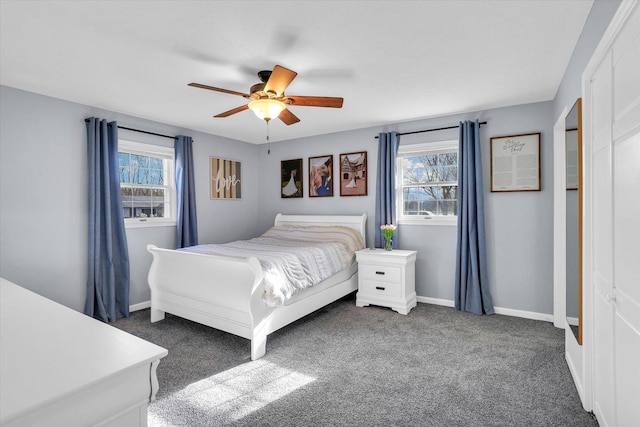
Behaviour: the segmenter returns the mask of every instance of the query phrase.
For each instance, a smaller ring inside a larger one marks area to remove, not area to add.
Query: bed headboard
[[[360,232],[363,238],[366,248],[366,224],[367,214],[357,215],[286,215],[280,213],[276,215],[274,225],[287,225],[310,226],[314,225],[323,226],[344,226],[352,228]]]

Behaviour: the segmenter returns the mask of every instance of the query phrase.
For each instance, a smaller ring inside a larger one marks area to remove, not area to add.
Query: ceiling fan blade
[[[210,86],[197,83],[189,83],[188,86],[205,89],[220,92],[241,96],[247,98],[251,97],[247,94],[245,94],[240,92],[219,88]]]
[[[343,104],[343,98],[333,97],[326,97],[304,96],[294,96],[286,95],[284,102],[290,105],[299,106],[324,107],[337,108],[341,108]]]
[[[264,92],[273,92],[277,94],[277,96],[282,96],[285,90],[297,75],[297,73],[293,71],[280,66],[276,65],[273,70],[268,80],[265,85]]]
[[[300,121],[300,119],[296,116],[289,110],[285,108],[286,109],[282,110],[278,118],[282,121],[287,125],[291,125],[296,123]]]
[[[231,110],[227,111],[214,116],[216,118],[223,118],[243,111],[248,109],[248,105],[244,105]]]

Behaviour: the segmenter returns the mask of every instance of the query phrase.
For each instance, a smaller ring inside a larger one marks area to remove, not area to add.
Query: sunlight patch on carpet
[[[173,394],[171,398],[191,408],[200,414],[205,415],[219,421],[236,421],[258,410],[300,388],[316,380],[315,378],[287,369],[266,361],[259,360],[244,364],[196,382]],[[155,417],[151,416],[150,421]]]

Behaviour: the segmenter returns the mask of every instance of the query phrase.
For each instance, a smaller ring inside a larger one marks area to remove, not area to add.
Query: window
[[[397,187],[398,219],[400,223],[418,224],[457,224],[458,172],[458,140],[399,146],[396,183]]]
[[[174,148],[119,140],[119,173],[123,213],[127,227],[151,226],[164,226],[175,225],[175,190],[174,167]]]

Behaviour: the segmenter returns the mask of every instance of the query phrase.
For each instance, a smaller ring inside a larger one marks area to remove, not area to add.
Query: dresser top
[[[167,355],[166,349],[129,334],[41,296],[4,279],[0,278],[0,379],[0,424],[41,407],[125,371],[130,368],[149,363]]]

